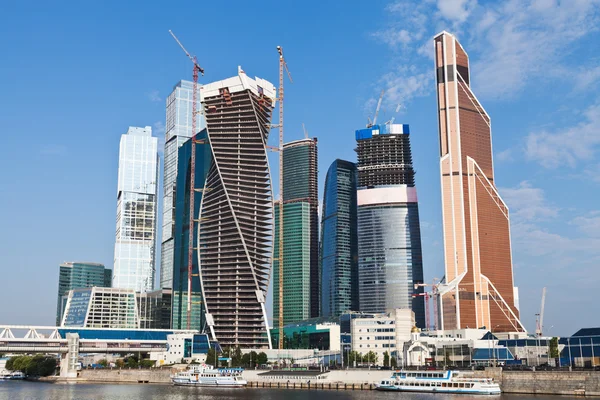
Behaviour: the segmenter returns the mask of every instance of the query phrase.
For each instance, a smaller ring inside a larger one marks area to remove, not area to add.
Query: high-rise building
[[[177,187],[175,203],[174,236],[174,269],[172,274],[173,282],[173,297],[172,328],[177,329],[188,329],[187,311],[188,303],[188,275],[189,253],[190,204],[191,158],[192,145],[196,144],[195,169],[195,187],[203,188],[209,170],[213,160],[210,146],[207,140],[207,132],[205,128],[192,139],[184,143],[178,150]],[[203,307],[202,294],[198,269],[198,255],[195,251],[192,258],[192,279],[189,329],[201,330],[205,329],[205,311]],[[198,220],[202,199],[202,191],[194,194],[194,219]],[[193,247],[197,249],[198,231],[198,224],[194,224],[193,241]]]
[[[307,139],[286,143],[283,149],[283,212],[284,222],[283,243],[284,247],[283,278],[283,321],[285,325],[302,321],[306,319],[319,316],[320,288],[318,261],[318,181],[317,138]],[[273,281],[274,327],[279,325],[279,245],[279,202],[275,207],[275,231],[274,240],[275,246],[273,262]]]
[[[470,71],[467,53],[453,35],[443,31],[434,38],[437,87],[443,227],[445,250],[445,283],[439,287],[442,301],[441,326],[445,329],[454,329],[486,327],[496,332],[524,330],[520,322],[514,300],[514,289],[511,253],[509,211],[495,187],[491,137],[491,120],[470,88]]]
[[[156,225],[157,208],[158,166],[157,138],[152,137],[152,128],[148,126],[144,128],[129,127],[127,133],[121,136],[118,177],[116,232],[116,241],[115,245],[113,287],[132,289],[139,292],[151,291],[154,287],[155,269]]]
[[[176,84],[172,92],[168,97],[166,103],[166,113],[163,186],[163,198],[161,250],[160,283],[160,288],[173,288],[174,234],[176,190],[178,159],[178,149],[193,135],[197,132],[192,132],[193,88],[193,82],[182,80]],[[204,127],[203,117],[198,114],[198,131]],[[198,87],[197,99],[199,111],[200,96]]]
[[[61,323],[66,305],[67,297],[69,291],[75,289],[93,287],[112,287],[112,270],[108,269],[102,264],[86,262],[66,262],[60,265],[59,270],[56,325],[59,326]]]
[[[380,313],[392,309],[413,309],[418,327],[425,327],[425,311],[423,296],[412,296],[423,291],[422,287],[415,289],[414,284],[423,283],[423,268],[417,194],[415,185],[408,125],[398,124],[373,125],[356,132],[358,164],[358,189],[357,193],[358,215],[359,299],[360,311],[371,313]]]
[[[337,159],[331,165],[326,175],[321,220],[320,264],[321,276],[321,315],[325,317],[339,316],[348,311],[359,311],[357,217],[357,169],[355,164],[351,162]]]
[[[239,68],[237,76],[200,86],[202,109],[206,119],[206,127],[189,146],[196,146],[195,190],[194,201],[198,210],[198,217],[194,226],[194,239],[197,243],[193,261],[198,264],[200,283],[192,276],[192,295],[201,292],[200,319],[192,314],[192,323],[208,327],[212,336],[223,347],[238,346],[245,348],[265,348],[271,346],[265,304],[271,269],[273,222],[273,202],[266,146],[276,94],[274,85],[260,78],[251,79]],[[176,241],[182,231],[182,248],[180,258],[175,262],[174,273],[181,276],[174,278],[173,316],[187,314],[187,249],[184,244],[190,229],[182,226],[181,230],[176,227]],[[189,218],[177,211],[176,224],[189,224]],[[177,203],[182,198],[188,197],[177,190]],[[188,179],[189,172],[181,172]],[[189,184],[184,193],[192,189]],[[189,213],[183,200],[185,213]],[[185,296],[176,293],[185,291]]]

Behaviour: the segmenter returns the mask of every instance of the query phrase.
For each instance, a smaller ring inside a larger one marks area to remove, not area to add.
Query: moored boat
[[[185,371],[176,374],[171,376],[171,380],[174,385],[183,386],[201,386],[224,387],[243,387],[247,385],[247,381],[243,380],[239,370],[215,369],[212,367],[205,364],[192,366]]]
[[[423,392],[432,393],[447,393],[501,395],[501,390],[498,384],[489,378],[482,378],[462,377],[458,371],[449,371],[395,371],[390,378],[375,385],[377,390],[388,391]]]

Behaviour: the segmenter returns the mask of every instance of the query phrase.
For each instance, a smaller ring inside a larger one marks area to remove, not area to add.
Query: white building
[[[363,355],[372,350],[377,356],[377,365],[383,365],[384,353],[387,352],[390,356],[399,349],[403,349],[404,343],[410,341],[411,337],[411,331],[415,324],[415,315],[413,311],[409,309],[396,309],[384,314],[377,315],[372,318],[356,318],[351,321],[351,349]]]
[[[152,128],[148,126],[144,128],[129,127],[127,133],[121,136],[118,177],[116,232],[114,260],[113,287],[133,289],[139,292],[151,291],[154,287],[155,267],[155,253],[158,179],[158,165],[157,138],[152,137]]]
[[[139,321],[136,295],[134,289],[105,288],[101,287],[86,288],[77,289],[69,291],[64,315],[61,325],[63,327],[105,328],[118,329],[139,329],[140,324]]]

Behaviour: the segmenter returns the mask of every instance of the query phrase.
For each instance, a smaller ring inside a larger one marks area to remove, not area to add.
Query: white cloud
[[[464,22],[469,16],[473,9],[477,4],[476,0],[438,0],[437,5],[440,13],[443,18],[460,23]]]
[[[597,30],[600,18],[597,12],[599,2],[595,0],[548,1],[544,0],[531,1],[517,0],[501,1],[497,6],[479,10],[479,21],[475,23],[477,33],[472,38],[473,44],[481,53],[481,57],[474,63],[473,80],[480,96],[497,97],[506,97],[516,94],[533,79],[547,79],[552,76],[558,76],[568,62],[569,46],[577,40]]]
[[[162,100],[162,98],[161,98],[158,90],[152,90],[151,92],[147,93],[147,96],[150,101],[155,102],[161,102]]]
[[[600,143],[600,135],[597,130],[600,125],[600,103],[588,108],[583,114],[584,120],[578,124],[572,127],[558,130],[554,132],[543,131],[530,133],[527,137],[525,151],[526,155],[529,159],[537,162],[544,167],[549,168],[555,168],[566,165],[571,167],[575,167],[578,161],[591,159],[595,153]]]
[[[511,221],[520,221],[521,223],[551,219],[558,216],[559,208],[551,205],[546,201],[543,189],[533,187],[529,182],[523,181],[517,187],[511,188],[498,188],[501,194],[510,211]]]
[[[494,155],[494,160],[496,160],[502,162],[508,162],[513,160],[513,154],[514,150],[510,148],[499,152]]]
[[[589,236],[594,237],[600,237],[600,211],[594,211],[585,216],[579,216],[575,218],[572,223],[577,226],[579,230]]]
[[[583,91],[591,88],[595,86],[600,80],[600,65],[593,68],[580,68],[576,75],[576,82],[575,89],[579,91]]]

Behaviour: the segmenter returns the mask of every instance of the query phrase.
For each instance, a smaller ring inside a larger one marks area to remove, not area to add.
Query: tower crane
[[[372,121],[369,121],[368,128],[372,126],[376,125],[377,118],[381,107],[383,97],[385,90],[382,90],[379,98],[374,116]]]
[[[431,287],[431,292],[417,293],[413,294],[413,297],[424,296],[425,300],[425,310],[426,328],[430,330],[430,322],[431,318],[430,316],[429,301],[430,297],[433,301],[433,326],[434,330],[438,330],[438,305],[439,289],[438,291],[439,282],[438,278],[434,278],[431,284],[422,283],[418,283],[414,284],[414,289],[416,290],[420,287]]]
[[[279,202],[278,206],[279,218],[278,265],[279,281],[278,290],[279,294],[278,309],[278,348],[283,349],[284,342],[283,339],[284,314],[283,281],[283,274],[284,270],[283,265],[284,260],[283,251],[283,235],[284,229],[283,200],[283,153],[284,139],[283,140],[284,131],[284,68],[287,73],[290,83],[293,83],[293,81],[283,54],[283,50],[281,46],[277,46],[277,50],[279,54],[279,93],[278,97],[279,103],[279,122],[278,126],[279,130]]]
[[[196,144],[201,143],[195,139],[197,132],[197,106],[198,72],[204,76],[204,69],[198,63],[197,57],[193,56],[189,53],[171,30],[169,32],[193,64],[193,74],[192,117],[192,135],[190,181],[190,206],[189,215],[190,221],[189,228],[188,261],[188,267],[187,276],[188,280],[187,299],[187,329],[191,328],[192,291],[193,258],[194,244],[194,223],[198,221],[194,218],[195,206],[194,196],[195,192],[195,174]]]
[[[537,318],[536,325],[536,336],[541,337],[543,334],[543,323],[545,304],[546,291],[546,287],[545,286],[542,290],[542,294],[540,312],[539,314],[536,314]]]

